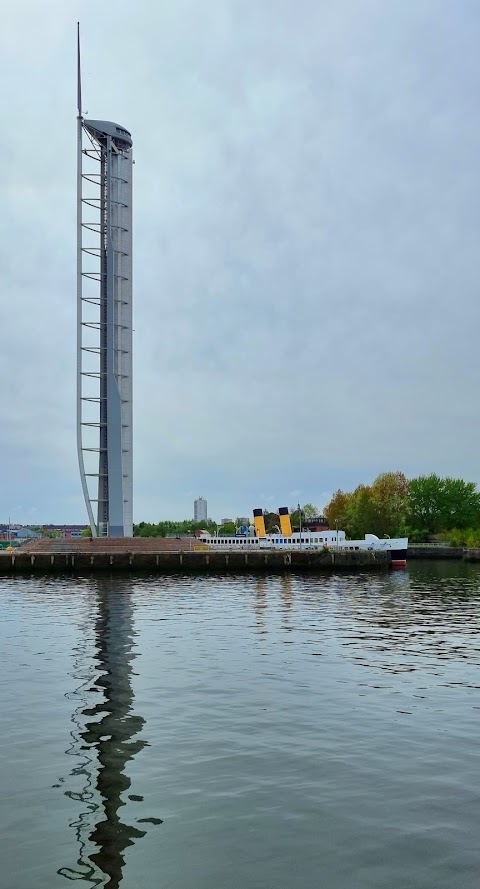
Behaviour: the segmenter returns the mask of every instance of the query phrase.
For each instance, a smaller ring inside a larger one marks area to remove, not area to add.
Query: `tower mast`
[[[80,34],[78,25],[77,36],[77,386],[77,446],[81,481],[89,520],[93,536],[133,536],[132,481],[132,140],[130,132],[112,121],[84,119],[82,112],[80,54]],[[95,502],[97,506],[97,519],[93,516]]]

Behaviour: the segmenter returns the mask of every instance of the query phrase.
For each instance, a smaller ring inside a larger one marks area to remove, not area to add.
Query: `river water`
[[[408,571],[383,576],[273,577],[0,579],[0,710],[1,714],[0,889],[42,889],[100,887],[132,889],[422,889],[476,889],[480,883],[480,747],[480,570],[474,565],[411,562]]]

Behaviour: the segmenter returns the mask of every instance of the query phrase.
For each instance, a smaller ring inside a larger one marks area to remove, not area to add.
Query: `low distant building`
[[[249,526],[250,524],[250,519],[247,517],[240,517],[239,516],[238,521],[241,526]]]
[[[87,525],[58,525],[51,524],[42,526],[41,531],[48,534],[53,534],[65,539],[80,538],[82,534],[89,526]]]
[[[60,528],[62,537],[68,539],[81,537],[83,532],[90,526],[80,525],[82,526],[64,526],[61,530]]]
[[[23,527],[18,530],[11,533],[16,539],[21,540],[37,538],[40,536],[38,533],[27,527]]]
[[[318,532],[322,531],[329,530],[329,525],[324,516],[318,516],[302,520],[302,528],[306,530],[314,532]]]
[[[17,524],[6,524],[8,523],[0,525],[0,540],[6,540],[8,541],[14,539],[16,536],[16,532],[22,528],[22,526]]]
[[[198,522],[201,521],[207,521],[208,516],[207,509],[207,501],[202,497],[198,497],[194,502],[194,521]]]
[[[230,518],[222,518],[220,524],[221,526],[229,524],[235,524],[234,519]]]

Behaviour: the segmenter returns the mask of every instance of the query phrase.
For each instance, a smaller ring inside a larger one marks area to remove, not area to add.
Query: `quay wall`
[[[462,547],[458,547],[431,545],[410,545],[407,551],[407,560],[413,559],[432,560],[454,559],[461,560],[467,558],[465,554],[470,552]]]
[[[305,572],[330,573],[341,571],[387,571],[391,560],[387,553],[357,552],[350,553],[282,551],[229,552],[181,551],[138,552],[122,550],[117,546],[114,551],[92,551],[33,552],[18,550],[14,553],[0,553],[0,575],[51,574],[81,574],[103,572],[122,572],[158,574],[183,574],[190,573],[233,574]]]
[[[122,572],[150,574],[234,574],[304,572],[330,573],[337,572],[386,571],[390,564],[389,553],[364,551],[342,552],[302,550],[216,550],[208,549],[192,539],[155,538],[51,540],[43,538],[26,543],[12,552],[0,551],[0,575],[84,574],[100,572]],[[466,549],[459,547],[413,545],[408,548],[407,560],[425,560],[454,559],[480,563],[480,549]]]

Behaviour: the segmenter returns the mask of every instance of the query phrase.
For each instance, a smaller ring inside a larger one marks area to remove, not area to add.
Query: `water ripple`
[[[475,832],[480,809],[478,752],[480,572],[470,564],[418,564],[392,576],[271,577],[103,579],[83,578],[1,580],[0,702],[2,707],[2,835],[4,843],[0,889],[82,886],[130,889],[163,885],[177,889],[328,887],[335,889],[474,889],[480,864]]]

